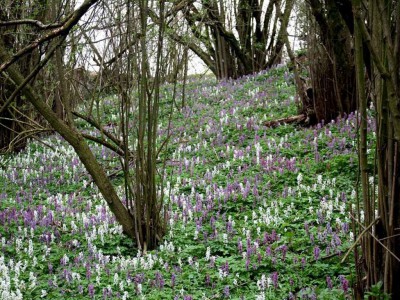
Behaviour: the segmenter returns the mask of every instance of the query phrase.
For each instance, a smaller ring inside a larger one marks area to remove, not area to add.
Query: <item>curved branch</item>
[[[123,156],[125,155],[123,150],[120,148],[112,144],[101,138],[93,136],[88,134],[82,133],[82,135],[83,137],[96,143],[102,145],[107,148],[111,150],[121,156]]]
[[[63,24],[59,23],[44,24],[38,20],[30,19],[19,19],[21,20],[1,21],[0,22],[0,27],[3,27],[19,25],[31,25],[43,30],[51,29],[60,27]]]
[[[271,67],[277,63],[277,60],[285,44],[285,40],[287,37],[287,29],[291,12],[294,4],[294,0],[287,0],[283,14],[279,12],[281,11],[280,10],[279,6],[276,6],[278,11],[279,17],[281,23],[274,51],[272,55],[266,64],[267,67]]]
[[[234,52],[236,56],[241,62],[243,65],[247,65],[248,61],[247,57],[246,56],[243,52],[238,41],[235,36],[232,32],[227,30],[223,25],[217,15],[214,14],[214,11],[211,6],[205,3],[205,7],[206,7],[209,14],[209,16],[213,26],[209,26],[216,28],[224,39],[227,42]]]
[[[86,0],[80,7],[69,15],[61,24],[61,26],[56,28],[43,36],[38,38],[30,44],[16,53],[9,59],[0,65],[0,73],[2,72],[19,59],[33,50],[44,43],[54,38],[62,35],[66,36],[71,30],[79,21],[82,16],[92,7],[92,5],[100,0]]]
[[[10,97],[6,100],[4,104],[0,109],[0,115],[3,113],[12,102],[19,93],[40,71],[47,63],[49,60],[54,54],[57,48],[62,44],[65,39],[63,38],[54,45],[46,54],[45,58],[39,62],[35,68],[24,80],[21,85],[18,86],[13,92]]]
[[[123,145],[122,141],[121,141],[112,134],[106,130],[98,123],[92,118],[79,113],[74,111],[72,114],[81,119],[85,121],[97,129],[113,142],[121,149],[122,145]]]
[[[126,234],[133,239],[136,237],[132,216],[124,205],[102,167],[96,159],[93,153],[81,133],[58,117],[47,103],[37,96],[33,88],[28,84],[21,90],[27,99],[40,113],[48,122],[73,148],[88,172],[92,177],[117,220],[122,226]],[[12,65],[7,69],[7,73],[16,86],[21,85],[24,79],[22,75],[16,66]],[[9,61],[9,56],[0,39],[0,60]],[[95,2],[98,0],[91,0],[84,3]]]
[[[170,38],[176,42],[186,46],[190,48],[207,66],[215,75],[216,73],[216,68],[215,63],[211,56],[203,50],[197,45],[193,42],[189,42],[185,41],[185,38],[177,34],[174,29],[173,29],[165,24],[166,28],[165,32]],[[160,23],[159,18],[152,10],[149,10],[149,15],[153,22],[157,24],[159,24]]]

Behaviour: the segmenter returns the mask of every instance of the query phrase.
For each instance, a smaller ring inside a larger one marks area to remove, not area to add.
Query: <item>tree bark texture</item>
[[[21,93],[14,94],[14,87],[11,81],[5,75],[0,73],[0,106],[1,110],[0,115],[0,151],[18,151],[24,148],[26,144],[26,139],[22,137],[25,130],[23,123],[28,122],[28,117],[34,117],[28,106],[28,102],[21,97]],[[30,35],[21,36],[18,31],[16,25],[12,28],[6,27],[0,27],[0,38],[4,44],[9,49],[20,49],[25,42],[30,42],[32,38],[26,36],[33,36],[37,31],[33,28]],[[17,62],[21,72],[26,76],[31,72],[32,66],[36,63],[38,56],[37,51],[33,51]],[[14,14],[17,19],[22,16],[26,7],[17,5],[15,2],[11,7],[12,11],[6,11],[0,8],[0,20],[8,20],[8,14]],[[37,1],[31,4],[37,8],[36,18],[41,22],[44,18],[46,5],[41,1]],[[25,116],[13,109],[12,103],[15,103],[15,107],[18,107]],[[10,97],[14,98],[10,101],[7,101]]]
[[[366,65],[370,64],[368,73],[372,92],[372,100],[376,109],[376,142],[378,185],[378,193],[377,204],[373,192],[374,188],[363,177],[363,208],[365,212],[365,225],[376,218],[374,209],[377,209],[379,220],[369,235],[364,237],[362,243],[362,251],[366,276],[365,289],[367,290],[379,282],[383,282],[383,292],[391,295],[392,299],[400,299],[400,286],[397,281],[400,276],[400,231],[400,166],[399,162],[400,150],[398,146],[400,141],[400,106],[399,55],[394,49],[398,50],[400,29],[400,17],[395,14],[400,12],[400,1],[379,0],[371,0],[367,2],[368,11],[363,11],[360,0],[354,0],[353,5],[355,21],[356,52],[360,55],[361,49],[361,38],[369,53],[372,61],[364,60]],[[367,170],[364,155],[360,157],[362,177],[370,175],[371,170]],[[366,131],[362,122],[361,131],[362,142],[361,149],[365,153],[366,143]],[[365,94],[360,99],[362,106],[361,116],[365,119],[367,117],[363,114],[365,110],[366,98]],[[358,90],[364,88],[359,83]],[[363,91],[358,94],[362,95]]]
[[[336,2],[332,0],[309,0],[310,8],[315,21],[316,31],[309,43],[308,55],[310,62],[310,75],[312,84],[314,113],[318,122],[328,122],[333,119],[346,113],[350,113],[356,109],[355,74],[354,60],[352,46],[352,36],[344,21]]]

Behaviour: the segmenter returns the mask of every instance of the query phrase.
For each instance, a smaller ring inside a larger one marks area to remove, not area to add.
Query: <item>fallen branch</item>
[[[276,127],[283,124],[289,124],[297,122],[302,122],[306,120],[307,116],[303,114],[300,115],[292,116],[275,120],[265,122],[264,125],[267,127]]]

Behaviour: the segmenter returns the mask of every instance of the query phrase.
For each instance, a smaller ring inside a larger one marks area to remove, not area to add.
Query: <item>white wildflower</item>
[[[369,184],[372,185],[374,184],[374,178],[375,177],[371,176],[369,178]]]
[[[208,261],[210,260],[210,254],[211,250],[210,247],[207,247],[205,260]]]
[[[140,295],[142,294],[142,284],[138,283],[137,286],[137,294]]]
[[[228,243],[228,236],[225,232],[223,235],[223,241],[225,244]]]

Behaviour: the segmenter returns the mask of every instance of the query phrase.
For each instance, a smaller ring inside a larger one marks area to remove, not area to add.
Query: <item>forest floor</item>
[[[341,262],[354,240],[351,211],[356,211],[357,151],[357,116],[352,114],[328,123],[306,128],[291,123],[272,127],[263,126],[268,121],[297,114],[292,76],[284,66],[255,75],[216,83],[213,79],[191,80],[186,87],[187,106],[173,114],[170,143],[162,158],[167,158],[167,171],[165,181],[165,200],[168,205],[168,229],[163,241],[157,250],[143,254],[135,250],[133,242],[127,239],[70,146],[56,135],[44,139],[55,151],[36,141],[30,142],[26,150],[16,155],[0,157],[0,299],[316,299],[347,299],[352,297],[351,287],[355,274],[353,254]],[[160,124],[160,142],[166,135],[173,86],[165,86]],[[91,146],[111,174],[120,167],[116,155],[101,146]],[[112,124],[117,117],[113,105],[113,97],[107,97],[102,110],[106,122]],[[118,191],[122,196],[121,177],[115,180]],[[374,122],[368,121],[369,133],[373,139]],[[180,96],[179,91],[176,100],[179,107]]]

